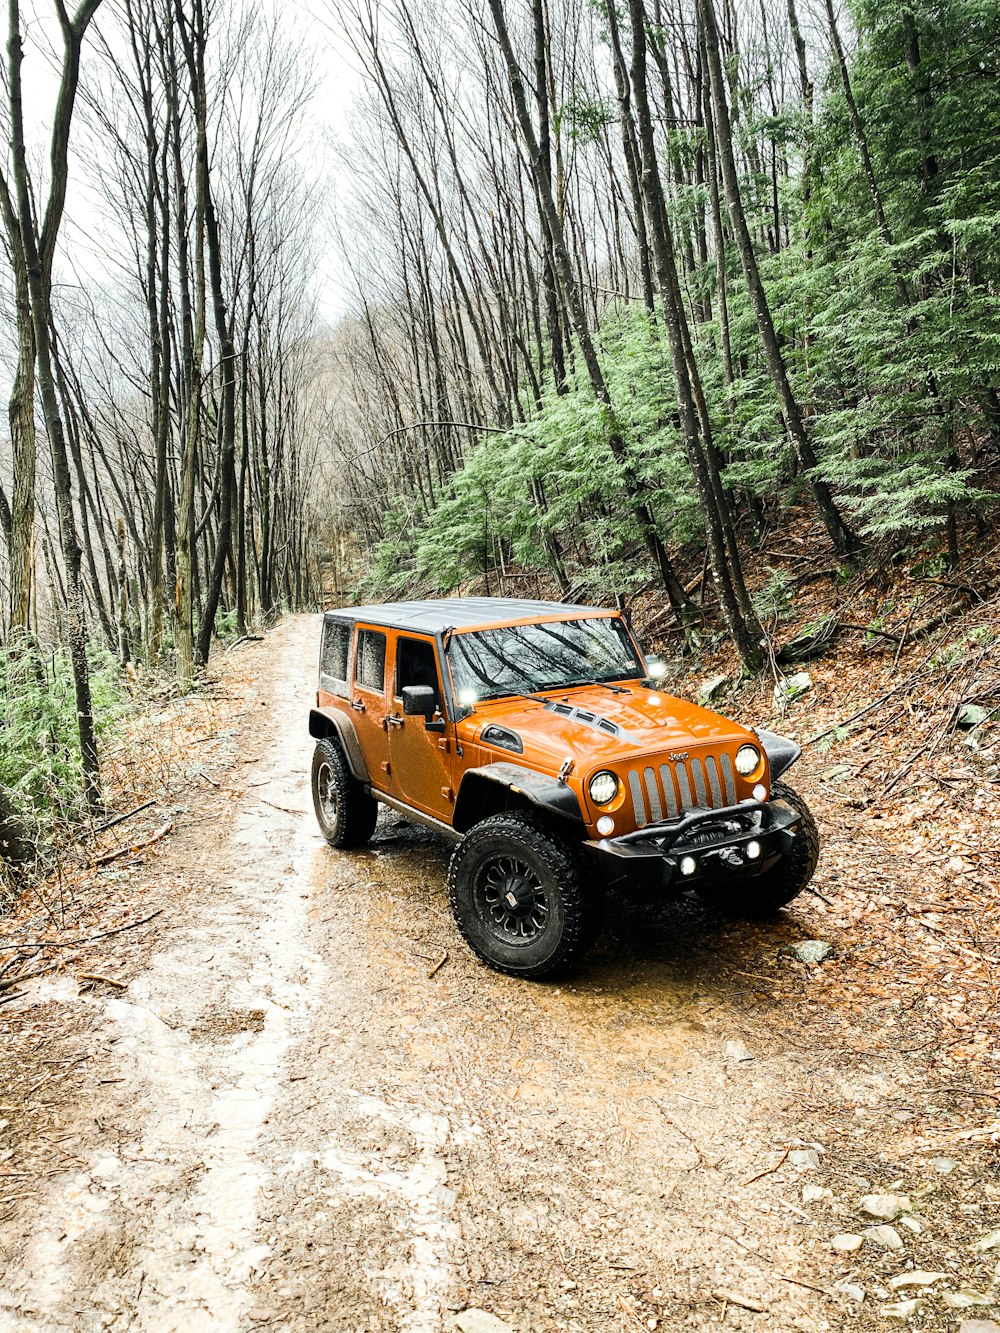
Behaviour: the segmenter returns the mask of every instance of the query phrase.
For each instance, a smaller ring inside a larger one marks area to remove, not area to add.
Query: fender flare
[[[771,780],[778,778],[797,761],[801,754],[801,747],[792,740],[767,730],[758,728],[755,732],[767,756]]]
[[[511,763],[497,762],[465,771],[456,798],[452,823],[457,832],[464,833],[483,817],[525,803],[583,826],[584,822],[577,796],[569,786],[553,777]]]
[[[316,707],[310,710],[309,719],[309,733],[312,738],[319,739],[333,737],[337,739],[347,759],[349,767],[354,778],[363,783],[370,784],[370,779],[362,750],[352,721],[337,709]]]

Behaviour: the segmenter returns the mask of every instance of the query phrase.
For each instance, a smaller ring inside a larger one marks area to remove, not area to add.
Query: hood
[[[644,755],[714,746],[754,739],[749,730],[711,711],[667,694],[630,684],[628,693],[614,693],[599,686],[583,686],[544,694],[545,704],[516,698],[483,702],[461,727],[475,729],[469,739],[488,746],[489,740],[482,735],[491,723],[505,727],[519,734],[526,751],[549,754],[556,769],[567,756],[578,757],[587,769],[618,761],[628,762]]]

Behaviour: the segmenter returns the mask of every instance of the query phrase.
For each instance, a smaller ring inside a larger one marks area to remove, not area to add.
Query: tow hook
[[[732,848],[720,848],[715,854],[726,863],[732,866],[739,866],[743,864],[743,859],[738,851]]]

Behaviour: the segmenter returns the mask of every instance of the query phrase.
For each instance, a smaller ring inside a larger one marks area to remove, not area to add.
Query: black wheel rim
[[[509,946],[526,946],[536,941],[546,929],[549,913],[548,896],[536,873],[520,858],[510,855],[498,855],[485,860],[477,870],[473,884],[473,901],[478,918],[489,935],[497,941]]]
[[[317,772],[317,795],[319,808],[322,820],[328,828],[333,828],[336,824],[338,808],[336,784],[332,768],[328,761],[323,761]]]

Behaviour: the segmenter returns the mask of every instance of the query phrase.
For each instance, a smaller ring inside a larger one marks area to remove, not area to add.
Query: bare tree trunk
[[[838,552],[845,554],[857,548],[857,539],[840,514],[827,483],[816,475],[817,458],[803,420],[778,341],[745,215],[737,172],[720,54],[719,39],[713,0],[698,0],[709,81],[713,102],[717,149],[734,234],[762,342],[766,364],[781,406],[787,428],[801,465],[808,473],[811,490],[833,545]]]
[[[829,31],[836,58],[858,152],[871,199],[880,237],[887,249],[892,249],[893,237],[888,224],[880,189],[875,174],[869,149],[866,130],[854,94],[845,52],[840,36],[831,0],[825,0]],[[901,303],[904,307],[910,305],[910,295],[906,281],[896,259],[889,257]]]
[[[621,469],[634,517],[648,551],[659,571],[663,585],[675,614],[682,623],[689,602],[666,552],[649,509],[640,498],[641,486],[633,471],[614,411],[581,298],[579,287],[553,192],[553,182],[532,125],[522,73],[512,46],[501,0],[488,0],[506,66],[517,120],[536,180],[537,193],[550,242],[563,301],[584,362],[595,399],[601,409],[609,449]]]
[[[646,46],[646,17],[642,0],[629,0],[632,40],[631,81],[635,104],[642,168],[642,185],[647,214],[647,229],[652,240],[677,393],[678,408],[685,448],[699,497],[705,529],[706,547],[723,617],[741,659],[748,671],[759,671],[763,661],[761,647],[764,636],[746,590],[738,547],[721,481],[696,364],[692,352],[686,314],[680,292],[673,238],[666,212],[648,96]]]
[[[194,276],[195,290],[191,348],[188,369],[189,377],[177,526],[175,599],[174,604],[178,680],[190,684],[194,676],[194,505],[201,427],[201,383],[205,335],[205,305],[206,297],[204,239],[207,178],[208,174],[207,107],[203,65],[205,36],[202,0],[195,0],[190,22],[183,11],[181,0],[175,0],[175,11],[178,31],[184,50],[195,114],[196,153],[195,166],[195,199],[193,216]],[[187,219],[179,213],[178,228],[185,228]],[[175,148],[175,160],[179,160],[179,148]]]
[[[51,135],[51,181],[40,231],[38,225],[25,149],[21,77],[22,51],[18,0],[8,0],[8,84],[11,112],[11,156],[14,185],[13,200],[5,183],[2,192],[15,207],[34,340],[39,392],[50,446],[61,543],[67,578],[67,625],[74,684],[85,798],[92,809],[99,804],[99,771],[86,650],[87,639],[81,565],[82,556],[74,514],[70,468],[54,370],[51,295],[51,275],[56,242],[64,208],[68,174],[68,144],[78,83],[82,41],[101,0],[84,0],[72,18],[60,7],[63,54],[58,95]]]

